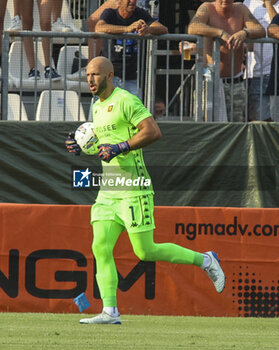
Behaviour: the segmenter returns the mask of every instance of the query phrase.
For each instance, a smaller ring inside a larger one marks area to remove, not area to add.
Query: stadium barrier
[[[262,209],[187,207],[155,207],[155,241],[159,243],[169,241],[197,251],[215,250],[219,253],[226,276],[226,288],[222,294],[218,294],[210,280],[200,268],[163,262],[152,263],[139,261],[134,255],[126,233],[122,234],[116,246],[115,255],[119,278],[118,299],[121,312],[125,314],[180,315],[264,317],[279,317],[279,284],[278,259],[279,209]],[[79,311],[73,299],[84,291],[92,306],[84,312],[95,313],[101,312],[101,303],[95,277],[95,266],[91,250],[92,234],[89,222],[90,206],[2,204],[0,206],[1,228],[0,267],[0,311],[19,312],[57,312],[70,313]]]
[[[220,41],[216,39],[213,46],[213,64],[210,68],[210,74],[204,74],[202,65],[203,57],[203,38],[184,34],[170,34],[159,36],[150,36],[143,38],[133,34],[125,34],[116,36],[122,44],[117,44],[124,53],[122,62],[123,70],[122,79],[125,83],[125,62],[129,54],[129,43],[134,40],[138,41],[137,52],[137,85],[139,96],[154,115],[154,105],[158,98],[164,100],[166,109],[161,119],[168,120],[216,122],[233,120],[233,97],[232,97],[227,117],[222,120],[217,112],[221,104],[225,105],[220,88]],[[66,77],[71,72],[74,56],[77,52],[77,69],[81,69],[83,62],[88,56],[86,43],[89,38],[104,38],[110,47],[115,36],[106,34],[81,32],[67,33],[41,32],[24,32],[4,32],[4,39],[2,45],[2,72],[1,119],[8,119],[8,92],[14,92],[19,93],[21,100],[25,94],[34,96],[25,103],[32,105],[29,119],[34,120],[39,96],[42,90],[73,90],[77,92],[80,101],[83,96],[88,97],[82,102],[87,112],[92,100],[86,81],[71,81]],[[36,58],[36,68],[41,68],[43,64],[43,56],[40,39],[44,37],[50,38],[51,48],[50,53],[53,58],[52,44],[58,39],[62,46],[59,54],[57,67],[62,77],[61,82],[54,82],[43,79],[31,82],[26,79],[28,71],[28,65],[23,46],[23,37],[34,37],[34,43]],[[275,44],[275,75],[277,70],[278,41],[270,38],[265,38],[254,40],[247,40],[247,44],[251,43],[260,45],[260,55],[259,60],[260,72],[264,71],[263,62],[264,53],[272,49],[271,44]],[[190,60],[185,60],[178,50],[179,43],[185,41],[196,42],[197,50]],[[260,120],[265,120],[265,113],[262,100],[265,93],[263,74],[260,76]],[[243,121],[248,122],[251,118],[248,103],[248,84],[246,84],[245,96],[246,106],[243,112]],[[231,89],[233,89],[234,63],[234,52],[232,50]],[[245,65],[248,71],[255,62],[250,63],[246,60]],[[253,53],[248,51],[249,44],[246,48],[246,58]],[[65,107],[61,116],[66,121]],[[13,42],[10,49],[10,42],[19,38],[19,42]],[[277,79],[275,79],[275,92],[277,89]],[[52,103],[51,94],[48,103]],[[80,121],[80,114],[75,118]],[[244,78],[246,78],[246,73],[244,69]],[[52,118],[50,112],[49,121]]]
[[[68,33],[61,33],[34,31],[11,32],[5,31],[2,46],[2,77],[1,88],[2,92],[1,117],[2,121],[8,119],[7,96],[9,92],[17,92],[22,100],[24,95],[30,95],[28,103],[32,105],[29,119],[34,120],[35,118],[38,101],[41,91],[46,90],[73,90],[77,92],[80,100],[82,96],[87,96],[86,105],[87,110],[91,103],[91,95],[87,83],[80,78],[75,81],[68,79],[74,59],[78,58],[76,64],[79,72],[88,56],[87,47],[84,43],[90,38],[101,38],[108,41],[109,48],[116,36],[107,34],[78,32]],[[165,119],[201,121],[202,117],[202,91],[203,69],[202,65],[203,59],[202,52],[203,38],[184,34],[170,34],[158,36],[139,37],[135,34],[117,35],[119,49],[124,51],[122,63],[122,84],[125,84],[126,67],[125,63],[130,52],[130,41],[137,41],[136,53],[137,57],[137,87],[140,97],[153,114],[154,112],[154,105],[157,98],[157,90],[164,91],[166,107]],[[50,57],[54,56],[53,41],[60,39],[61,48],[58,56],[57,69],[63,79],[54,82],[44,79],[30,81],[27,77],[29,68],[27,59],[22,42],[25,37],[32,37],[34,41],[35,61],[35,70],[39,69],[43,74],[44,59],[41,42],[42,37],[50,38]],[[178,50],[179,43],[185,40],[195,42],[197,46],[197,53],[192,61],[185,61],[183,57]],[[67,120],[65,107],[61,114],[62,120]],[[49,104],[52,104],[51,94],[49,94]],[[175,92],[171,87],[175,80]],[[48,120],[53,120],[50,112]],[[193,105],[192,100],[198,101]],[[73,39],[75,44],[70,44]],[[80,120],[80,115],[75,119]],[[11,46],[10,41],[14,41]],[[64,99],[66,105],[66,95]]]
[[[279,164],[274,160],[278,158],[279,140],[279,123],[204,123],[172,122],[158,122],[163,136],[160,140],[144,148],[144,159],[154,187],[156,205],[177,206],[231,207],[278,208],[279,204],[277,177]],[[99,187],[91,182],[89,187],[78,187],[79,174],[87,168],[93,173],[102,173],[99,156],[90,156],[83,154],[77,158],[67,152],[64,142],[69,132],[76,130],[81,122],[72,122],[0,121],[1,134],[0,143],[0,176],[1,180],[0,193],[0,202],[47,204],[90,204],[94,202]]]

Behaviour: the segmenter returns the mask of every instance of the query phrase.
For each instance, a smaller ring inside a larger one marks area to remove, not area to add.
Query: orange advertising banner
[[[115,248],[115,258],[119,275],[118,304],[122,314],[186,315],[223,316],[257,316],[270,317],[279,316],[279,209],[208,208],[202,207],[155,207],[156,230],[154,234],[156,242],[172,242],[200,252],[211,250],[218,252],[226,277],[226,287],[222,295],[216,292],[212,283],[200,268],[193,266],[180,265],[163,262],[141,262],[134,255],[126,233],[122,234]],[[95,277],[95,265],[91,249],[92,239],[92,230],[89,223],[91,206],[63,205],[0,204],[0,311],[29,312],[79,312],[78,308],[72,300],[84,291],[91,305],[85,313],[99,313],[102,307]]]

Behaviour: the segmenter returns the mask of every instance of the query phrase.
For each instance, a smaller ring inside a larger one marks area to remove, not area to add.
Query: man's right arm
[[[109,24],[105,21],[103,20],[99,20],[96,25],[96,32],[108,33],[111,34],[118,34],[123,33],[127,31],[127,27],[125,26],[115,25]]]
[[[219,28],[209,25],[209,18],[210,14],[209,13],[208,4],[204,3],[198,9],[196,13],[190,23],[188,27],[188,34],[195,35],[205,36],[210,37],[221,37],[223,30]]]

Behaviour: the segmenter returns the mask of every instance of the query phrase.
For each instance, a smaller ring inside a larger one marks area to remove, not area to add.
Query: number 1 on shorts
[[[134,209],[133,206],[130,206],[129,209],[131,209],[132,220],[134,221],[135,219],[134,213]]]

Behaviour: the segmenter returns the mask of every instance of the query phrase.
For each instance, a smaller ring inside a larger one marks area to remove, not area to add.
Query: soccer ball
[[[77,143],[85,154],[91,155],[96,154],[99,152],[98,145],[99,145],[99,141],[95,133],[94,132],[94,126],[92,122],[85,122],[79,126],[75,132],[75,139]]]

